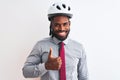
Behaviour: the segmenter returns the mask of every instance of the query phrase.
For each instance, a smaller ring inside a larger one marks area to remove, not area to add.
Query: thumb
[[[52,48],[50,48],[49,55],[48,56],[49,58],[53,57],[52,54]]]

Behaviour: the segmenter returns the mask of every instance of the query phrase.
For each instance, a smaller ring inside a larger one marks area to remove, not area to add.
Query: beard
[[[55,37],[60,40],[63,41],[67,38],[70,31],[70,29],[68,30],[62,30],[56,31],[52,30],[52,31],[51,34],[52,32],[52,37]],[[67,34],[65,36],[61,36],[56,33],[60,33],[58,32],[65,32]]]

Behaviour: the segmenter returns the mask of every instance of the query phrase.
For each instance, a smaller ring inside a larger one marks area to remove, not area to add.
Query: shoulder
[[[45,42],[47,42],[51,40],[51,37],[46,37],[48,38],[44,38],[38,41],[38,43]]]
[[[47,38],[42,39],[38,41],[37,40],[36,46],[44,46],[50,44],[52,42],[52,38],[51,37],[47,37]]]
[[[48,38],[45,38],[41,40],[40,40],[36,43],[46,43],[50,42],[52,38],[50,37],[46,37]]]
[[[79,42],[75,40],[71,39],[69,39],[68,46],[73,48],[76,49],[81,50],[85,50],[85,49],[82,43]]]
[[[69,44],[70,44],[74,46],[80,46],[78,47],[82,46],[81,47],[83,46],[82,43],[79,42],[75,40],[71,39],[69,39]]]

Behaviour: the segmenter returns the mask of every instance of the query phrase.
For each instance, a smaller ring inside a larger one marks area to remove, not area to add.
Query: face
[[[51,26],[53,27],[51,27],[52,29],[52,35],[56,37],[57,38],[62,41],[66,39],[69,33],[70,29],[70,22],[68,17],[64,16],[58,16],[53,18]]]

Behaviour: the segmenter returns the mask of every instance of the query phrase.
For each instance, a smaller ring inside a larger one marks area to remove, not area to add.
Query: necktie
[[[64,43],[62,41],[60,44],[60,50],[59,54],[62,60],[62,64],[60,70],[60,80],[66,80],[66,73],[65,60],[65,56],[64,52],[65,54],[64,47]]]

